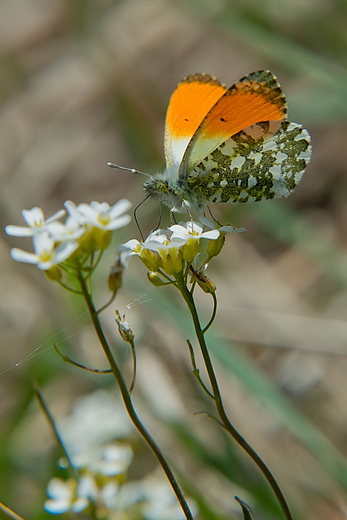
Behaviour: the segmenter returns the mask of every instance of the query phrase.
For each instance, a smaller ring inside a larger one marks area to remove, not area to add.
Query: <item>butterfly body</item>
[[[253,202],[289,195],[301,179],[311,153],[309,133],[299,125],[286,120],[286,105],[284,95],[273,74],[268,71],[258,71],[243,78],[228,90],[211,76],[200,74],[192,75],[181,82],[173,93],[167,112],[164,143],[166,166],[164,172],[148,178],[144,184],[144,192],[170,207],[171,211],[200,210],[210,202]]]

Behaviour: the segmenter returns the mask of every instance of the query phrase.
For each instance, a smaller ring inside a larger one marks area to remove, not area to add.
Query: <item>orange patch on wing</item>
[[[272,120],[282,120],[285,116],[282,107],[275,104],[265,98],[260,94],[254,93],[245,93],[238,91],[235,95],[225,95],[210,112],[209,117],[205,120],[201,126],[201,134],[208,138],[212,135],[224,135],[226,139],[237,133],[247,127],[260,122]]]
[[[174,138],[191,137],[195,132],[206,115],[227,90],[219,81],[212,77],[204,74],[195,74],[188,77],[179,84],[171,97],[166,117],[166,133]]]
[[[286,103],[282,92],[274,76],[269,71],[261,71],[247,76],[231,87],[214,105],[202,121],[188,145],[181,164],[180,175],[186,175],[190,171],[210,153],[226,140],[249,126],[263,121],[286,119]]]

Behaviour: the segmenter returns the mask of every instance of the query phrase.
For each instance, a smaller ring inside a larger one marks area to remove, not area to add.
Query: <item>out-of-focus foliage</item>
[[[107,160],[152,173],[163,167],[162,141],[165,111],[171,93],[182,77],[195,72],[210,72],[228,85],[255,69],[270,69],[277,75],[288,100],[290,120],[300,123],[312,133],[313,157],[302,183],[289,200],[213,208],[214,215],[224,224],[248,228],[248,233],[229,236],[222,255],[208,273],[218,287],[219,315],[209,338],[228,411],[233,422],[263,457],[280,482],[297,520],[342,520],[347,514],[346,424],[347,312],[347,191],[346,158],[347,72],[347,5],[345,0],[151,0],[3,0],[0,4],[0,126],[1,224],[21,224],[20,210],[40,206],[51,216],[68,198],[77,202],[106,201],[111,205],[124,196],[136,204],[142,200],[140,176],[107,168]],[[82,303],[50,284],[35,267],[13,263],[8,252],[19,241],[2,233],[0,373],[34,352],[35,356],[0,376],[0,499],[28,520],[51,518],[43,510],[46,484],[53,474],[61,477],[55,462],[60,453],[35,401],[31,381],[38,381],[55,417],[67,417],[76,398],[101,386],[114,388],[113,378],[80,372],[57,357],[52,344],[89,366],[104,367],[104,359],[91,331]],[[202,518],[241,518],[240,508],[233,498],[236,493],[251,507],[257,520],[281,518],[271,493],[256,469],[236,447],[231,446],[218,426],[203,414],[193,414],[208,408],[192,374],[185,340],[192,333],[183,304],[167,289],[150,287],[144,271],[134,258],[116,305],[137,334],[139,378],[133,396],[150,429],[155,430],[160,444],[174,462],[186,490],[199,506]],[[117,355],[130,375],[131,353],[118,341],[112,308],[104,315],[102,323],[117,346]],[[156,204],[148,201],[137,213],[145,234],[156,226],[159,214]],[[107,299],[107,277],[112,258],[111,252],[99,278],[98,298]],[[151,454],[141,454],[141,467],[134,469],[134,479],[155,467]],[[132,223],[119,233],[119,243],[139,235]],[[201,314],[209,318],[210,299],[201,295]]]

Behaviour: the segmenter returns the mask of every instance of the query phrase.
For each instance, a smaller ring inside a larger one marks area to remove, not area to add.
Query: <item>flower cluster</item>
[[[86,204],[75,205],[72,201],[65,202],[66,211],[62,209],[46,220],[43,211],[36,206],[30,210],[23,210],[22,215],[28,227],[8,225],[5,229],[8,235],[33,238],[34,254],[17,248],[11,249],[11,256],[17,261],[35,264],[53,279],[60,279],[61,275],[57,266],[68,260],[74,255],[81,259],[85,258],[97,251],[103,251],[109,244],[112,235],[112,231],[128,224],[131,216],[124,214],[132,206],[129,201],[122,199],[111,207],[105,202],[101,203],[93,201],[90,205]],[[65,215],[67,210],[68,216],[64,224],[59,220]]]
[[[72,458],[73,466],[80,476],[78,480],[71,478],[65,481],[59,478],[52,478],[48,485],[47,490],[49,498],[45,503],[46,511],[53,514],[61,514],[70,511],[76,513],[84,511],[91,505],[101,513],[117,506],[119,499],[119,489],[132,460],[133,454],[131,447],[125,444],[114,443],[90,452],[81,453],[77,456]]]
[[[149,271],[148,277],[152,284],[158,286],[164,285],[181,273],[186,273],[188,268],[197,275],[197,282],[203,278],[202,274],[211,259],[219,254],[224,244],[226,233],[244,231],[244,228],[234,228],[230,226],[220,226],[204,217],[200,217],[200,222],[190,221],[173,225],[167,229],[153,231],[143,243],[133,239],[122,245],[119,249],[119,254],[137,255]]]
[[[70,512],[75,514],[82,513],[88,514],[94,511],[97,517],[107,520],[132,520],[136,519],[151,520],[184,520],[184,515],[170,486],[161,473],[144,473],[143,478],[136,480],[128,480],[127,474],[133,459],[133,449],[131,445],[136,442],[130,422],[119,402],[115,399],[113,394],[101,389],[91,394],[78,399],[71,413],[59,426],[64,444],[69,452],[72,464],[78,475],[78,478],[71,477],[65,480],[55,477],[50,480],[47,487],[48,498],[45,503],[45,509],[49,514],[60,515]],[[188,501],[194,515],[198,511],[193,501]],[[67,459],[61,459],[60,464],[61,468],[68,468]],[[137,456],[140,448],[135,444]]]

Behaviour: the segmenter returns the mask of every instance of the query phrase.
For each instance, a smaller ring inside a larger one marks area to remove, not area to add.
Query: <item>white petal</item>
[[[61,218],[66,214],[66,211],[63,209],[60,210],[46,220],[46,224],[48,224],[52,222],[56,221]]]
[[[24,237],[33,236],[34,232],[30,227],[26,227],[11,225],[9,225],[5,227],[5,232],[9,235],[13,236]]]
[[[140,246],[142,247],[140,242],[136,239],[132,239],[130,240],[124,244],[120,245],[118,249],[120,251],[125,251],[130,250],[134,251],[136,249]]]
[[[111,220],[111,221],[106,227],[105,225],[105,229],[109,230],[113,230],[126,226],[131,220],[131,216],[129,215],[123,215],[115,220]]]
[[[214,222],[205,217],[206,216],[201,215],[199,218],[200,221],[204,226],[209,228],[210,229],[215,229],[217,226],[218,225]]]
[[[37,207],[35,207],[30,210],[22,210],[22,216],[29,226],[34,227],[40,227],[44,222],[45,221],[44,214],[41,208]]]
[[[47,493],[50,498],[58,499],[62,499],[66,500],[71,498],[71,489],[67,483],[59,478],[52,478],[49,482],[47,488]]]
[[[58,500],[60,501],[52,500],[48,500],[44,503],[44,507],[47,512],[53,514],[62,514],[67,512],[70,508],[70,500]]]
[[[14,260],[31,264],[36,264],[40,261],[38,255],[31,253],[27,252],[17,248],[13,248],[11,251],[11,256]]]
[[[92,477],[86,476],[81,478],[78,484],[77,492],[77,496],[80,498],[88,498],[92,500],[96,500],[98,491],[96,482],[95,481]]]
[[[132,207],[132,205],[130,201],[126,199],[120,199],[114,206],[110,208],[110,215],[111,219],[113,219],[117,217],[127,211]]]
[[[34,235],[33,239],[33,243],[35,252],[39,255],[42,253],[50,252],[53,248],[55,243],[53,238],[51,237],[47,231],[42,231],[42,232]]]
[[[218,238],[220,234],[219,230],[215,229],[213,230],[207,231],[203,233],[202,232],[201,238],[206,238],[212,240],[214,240]]]
[[[89,500],[88,499],[83,497],[84,498],[79,498],[73,502],[73,503],[71,506],[71,510],[72,512],[77,513],[81,512],[87,508],[89,504]]]
[[[184,237],[186,237],[188,233],[187,229],[181,225],[177,224],[169,227],[170,231],[172,231],[173,235],[178,235]]]

